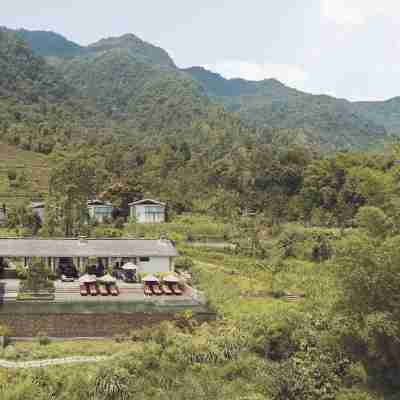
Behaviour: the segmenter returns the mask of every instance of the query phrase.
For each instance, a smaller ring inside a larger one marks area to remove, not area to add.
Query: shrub
[[[15,181],[17,177],[17,173],[15,169],[8,169],[7,174],[8,178],[10,182],[14,182]]]
[[[108,400],[124,400],[130,398],[130,393],[129,386],[130,376],[129,372],[125,369],[112,366],[101,367],[96,375],[94,389],[95,395],[97,399]]]
[[[12,332],[10,328],[8,326],[4,325],[0,325],[0,336],[8,337],[12,336]]]
[[[186,256],[181,256],[183,257],[177,257],[175,261],[175,267],[176,269],[189,270],[193,267],[194,263],[192,259],[191,258]]]
[[[37,340],[39,344],[39,345],[44,346],[49,345],[51,341],[50,339],[45,332],[39,332],[37,335]]]

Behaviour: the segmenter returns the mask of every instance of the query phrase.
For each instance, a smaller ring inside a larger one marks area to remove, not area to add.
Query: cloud
[[[303,88],[308,77],[307,74],[300,66],[288,64],[260,63],[256,63],[238,60],[223,60],[211,65],[203,65],[206,69],[217,72],[228,79],[235,78],[242,78],[248,80],[258,81],[266,79],[274,78],[290,86],[298,88]]]
[[[354,26],[367,24],[368,18],[380,16],[394,18],[400,18],[400,4],[399,0],[321,0],[321,10],[323,17],[327,18],[340,25],[352,25]]]

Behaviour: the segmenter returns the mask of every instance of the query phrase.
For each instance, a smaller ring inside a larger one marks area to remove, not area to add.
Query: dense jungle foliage
[[[314,114],[313,99],[295,109],[314,122],[311,128],[300,120],[276,130],[273,123],[264,128],[250,128],[207,98],[199,84],[177,69],[166,53],[130,35],[106,40],[85,48],[77,47],[59,36],[22,32],[37,54],[10,31],[0,30],[0,108],[1,202],[5,204],[6,217],[2,234],[24,236],[159,237],[163,232],[176,241],[181,254],[176,266],[192,273],[192,284],[206,293],[209,308],[216,312],[217,320],[200,326],[189,314],[180,315],[175,325],[164,324],[156,328],[129,332],[112,342],[88,344],[83,354],[116,354],[110,361],[78,368],[66,366],[35,370],[0,370],[0,398],[5,400],[56,399],[150,399],[397,400],[400,395],[399,241],[400,231],[400,145],[385,145],[380,151],[323,153],[326,144],[338,146],[348,143],[358,146],[370,143],[370,138],[386,136],[385,129],[360,119],[346,109],[347,104],[328,106],[324,140],[316,127],[322,114]],[[81,345],[40,342],[33,345],[13,344],[0,351],[0,357],[10,359],[53,358],[82,352]],[[155,226],[144,226],[127,217],[127,203],[147,196],[168,202],[168,223]],[[102,224],[87,220],[86,200],[95,197],[109,201],[116,207],[112,219]],[[243,82],[216,82],[236,96],[256,84]],[[217,251],[193,246],[205,238],[235,245]],[[36,217],[29,206],[30,200],[45,200],[46,206],[44,222]],[[266,87],[271,84],[285,91],[278,82],[263,82]],[[352,132],[353,120],[357,120],[357,133]],[[337,120],[346,125],[341,132]]]

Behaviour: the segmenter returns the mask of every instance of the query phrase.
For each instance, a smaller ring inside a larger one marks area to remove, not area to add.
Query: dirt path
[[[4,360],[0,360],[0,368],[13,369],[43,368],[49,366],[66,365],[70,364],[87,363],[95,363],[105,361],[110,359],[111,357],[104,356],[100,356],[82,357],[76,356],[78,357],[70,357],[55,359],[50,359],[30,361],[25,361],[17,362]]]

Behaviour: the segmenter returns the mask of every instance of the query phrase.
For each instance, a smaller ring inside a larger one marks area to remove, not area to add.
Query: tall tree
[[[87,200],[94,195],[96,162],[95,154],[86,150],[82,150],[74,153],[56,153],[53,157],[54,164],[51,172],[49,186],[49,202],[53,211],[51,221],[48,222],[59,226],[63,234],[68,237],[80,234],[83,230],[88,218],[87,211]]]

